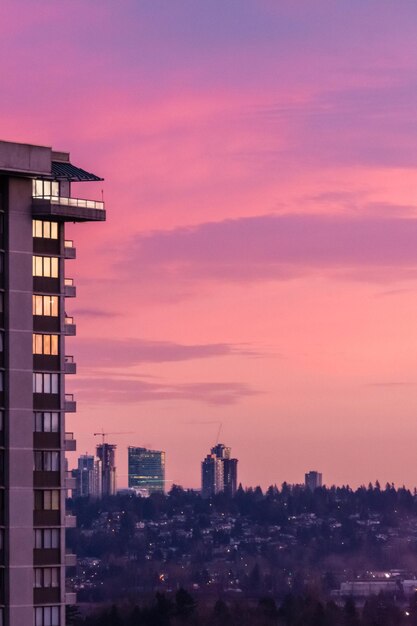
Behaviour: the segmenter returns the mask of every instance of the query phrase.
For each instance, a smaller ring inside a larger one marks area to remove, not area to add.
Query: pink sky
[[[199,485],[200,462],[216,438],[218,423],[223,423],[222,437],[239,459],[240,480],[247,485],[302,481],[305,470],[322,470],[325,482],[354,485],[376,480],[417,485],[417,141],[417,6],[414,0],[349,0],[299,0],[87,0],[3,0],[0,7],[1,138],[69,149],[74,162],[107,178],[104,184],[74,187],[74,195],[100,198],[103,187],[109,221],[68,227],[77,244],[77,261],[68,262],[67,275],[77,279],[78,299],[67,304],[67,312],[75,314],[78,334],[68,341],[67,353],[76,355],[79,376],[69,382],[78,399],[78,414],[68,417],[68,428],[76,433],[79,454],[95,447],[94,430],[134,432],[117,438],[119,486],[126,484],[128,443],[167,450],[167,479],[190,487]]]

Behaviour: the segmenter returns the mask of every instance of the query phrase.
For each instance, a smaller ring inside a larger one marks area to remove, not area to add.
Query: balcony
[[[64,407],[64,411],[67,413],[75,413],[76,411],[76,403],[74,399],[74,395],[72,394],[65,394]]]
[[[64,328],[64,334],[68,336],[75,336],[76,334],[76,326],[73,317],[65,315]]]
[[[67,297],[76,297],[76,288],[74,284],[74,280],[71,278],[65,278],[64,281],[64,296]]]
[[[75,567],[77,563],[77,558],[76,554],[71,553],[67,552],[65,555],[65,566],[68,567]]]
[[[64,240],[64,255],[65,259],[75,259],[76,257],[76,249],[74,246],[74,242],[71,240]]]
[[[46,218],[62,221],[78,222],[93,221],[105,221],[106,217],[106,213],[104,207],[104,202],[74,198],[63,197],[59,196],[36,196],[32,198],[32,216],[35,218],[45,219]]]
[[[76,478],[72,476],[71,472],[66,472],[65,481],[65,489],[70,490],[76,489]]]
[[[65,374],[76,374],[76,364],[74,361],[74,357],[69,355],[65,356],[64,366],[64,370]]]
[[[76,528],[77,523],[77,519],[76,516],[68,514],[68,515],[65,516],[65,527],[68,528]]]
[[[66,432],[65,435],[65,451],[69,452],[73,452],[76,451],[76,441],[74,438],[74,434],[71,432]]]
[[[65,604],[68,605],[75,605],[77,602],[77,598],[76,593],[71,591],[72,592],[67,591],[65,597]]]

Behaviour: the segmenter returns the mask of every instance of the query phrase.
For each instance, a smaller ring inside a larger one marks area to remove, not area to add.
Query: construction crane
[[[132,431],[112,432],[104,432],[104,430],[100,431],[102,432],[97,432],[93,433],[93,436],[101,436],[102,438],[102,444],[103,446],[105,442],[105,438],[109,435],[117,435],[132,434],[136,434]]]

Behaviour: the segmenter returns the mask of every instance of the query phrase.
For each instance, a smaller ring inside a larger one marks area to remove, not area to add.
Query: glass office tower
[[[128,482],[129,488],[146,489],[148,493],[159,492],[164,492],[165,488],[165,452],[150,450],[140,447],[128,447]]]

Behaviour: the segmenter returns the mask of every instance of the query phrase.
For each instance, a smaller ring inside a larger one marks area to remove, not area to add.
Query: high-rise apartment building
[[[316,471],[309,471],[309,472],[305,474],[305,485],[309,490],[314,491],[318,488],[322,486],[322,474]]]
[[[75,373],[76,365],[65,350],[65,336],[75,334],[74,320],[65,314],[65,300],[75,296],[75,287],[65,270],[65,260],[75,258],[75,247],[65,237],[65,222],[101,221],[106,218],[103,203],[72,198],[71,186],[74,182],[102,180],[70,163],[69,153],[55,152],[49,147],[0,142],[0,560],[0,624],[4,626],[65,626],[65,604],[75,602],[75,594],[65,592],[65,564],[74,564],[74,557],[65,552],[65,527],[74,525],[76,519],[65,514],[65,495],[74,485],[66,473],[65,450],[75,450],[74,438],[65,432],[65,414],[76,410],[74,398],[65,391],[65,375]]]
[[[237,468],[238,460],[231,458],[231,448],[227,447],[223,444],[218,444],[211,449],[211,453],[202,461],[202,493],[203,497],[209,497],[212,495],[223,492],[233,496],[236,492],[237,486]]]
[[[113,444],[104,443],[97,445],[96,450],[97,457],[101,461],[102,475],[101,487],[103,496],[110,496],[116,494],[116,473],[115,454],[117,446]]]
[[[73,470],[72,474],[76,481],[75,489],[73,489],[73,497],[83,497],[100,498],[102,494],[102,464],[100,460],[91,455],[86,454],[79,457],[77,469]]]
[[[163,493],[165,489],[165,452],[152,450],[140,447],[128,447],[128,484],[129,488],[136,488],[142,490],[147,490],[148,493],[161,492]]]

